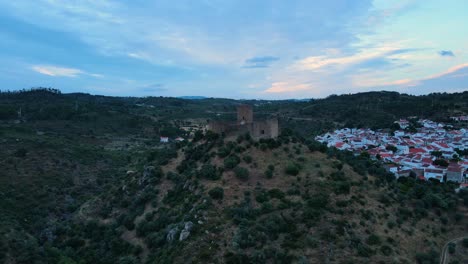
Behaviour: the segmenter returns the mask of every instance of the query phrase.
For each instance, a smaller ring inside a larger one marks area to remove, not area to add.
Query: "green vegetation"
[[[216,200],[220,200],[223,199],[224,195],[224,190],[220,187],[216,187],[212,189],[209,191],[209,195],[212,196],[210,197]]]
[[[300,169],[298,165],[294,163],[288,163],[285,169],[285,172],[286,174],[295,176],[299,174]]]
[[[247,180],[249,177],[249,173],[248,169],[239,166],[234,169],[234,174],[235,172],[236,177],[242,180]]]
[[[232,100],[212,99],[192,101],[173,98],[120,98],[73,94],[64,95],[55,90],[40,89],[18,93],[0,93],[0,246],[0,263],[309,263],[412,263],[437,263],[441,247],[447,240],[467,231],[463,215],[468,205],[468,191],[454,192],[455,184],[419,180],[413,177],[396,179],[383,168],[380,162],[366,156],[338,150],[304,138],[323,130],[346,124],[385,126],[396,117],[410,113],[439,117],[439,111],[465,111],[466,93],[454,95],[437,94],[419,97],[383,92],[379,103],[375,93],[338,96],[307,102],[278,101],[269,103],[254,101],[260,113],[280,113],[283,130],[277,139],[254,140],[249,134],[234,137],[180,129],[216,117],[216,112],[229,113],[238,102]],[[158,143],[161,135],[172,137],[181,136],[192,140],[188,142]],[[454,248],[453,257],[468,246],[468,241],[464,240]],[[436,103],[426,106],[428,98]],[[394,109],[408,103],[413,105]]]

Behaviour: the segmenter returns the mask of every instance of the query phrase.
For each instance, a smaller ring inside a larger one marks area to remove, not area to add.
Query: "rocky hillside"
[[[73,227],[57,239],[71,252],[68,258],[89,263],[210,263],[437,263],[439,252],[445,241],[467,232],[467,195],[455,195],[452,185],[418,181],[410,178],[396,181],[376,164],[364,157],[359,157],[326,149],[311,143],[307,145],[289,137],[283,137],[278,140],[255,142],[246,135],[231,141],[210,133],[199,141],[178,147],[176,158],[163,160],[142,161],[129,170],[118,185],[84,204],[74,216]],[[103,260],[103,238],[108,251]]]

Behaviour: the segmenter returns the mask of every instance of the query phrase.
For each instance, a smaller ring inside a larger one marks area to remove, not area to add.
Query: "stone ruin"
[[[278,137],[279,131],[278,119],[276,117],[268,118],[265,120],[254,120],[254,115],[253,111],[252,106],[248,105],[241,105],[237,107],[237,121],[235,122],[212,120],[209,121],[207,129],[219,134],[223,133],[226,135],[239,135],[243,134],[248,133],[255,139],[270,138],[274,138]]]

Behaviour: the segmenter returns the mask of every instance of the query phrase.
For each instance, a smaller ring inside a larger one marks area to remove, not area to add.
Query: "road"
[[[468,238],[468,236],[463,236],[465,237],[461,237],[453,239],[447,242],[444,246],[440,256],[440,264],[445,264],[449,263],[447,262],[448,258],[447,257],[448,245],[453,242],[454,243],[456,243],[461,240],[465,238]]]

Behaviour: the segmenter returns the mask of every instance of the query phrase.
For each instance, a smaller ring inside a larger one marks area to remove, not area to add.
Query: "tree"
[[[198,174],[199,176],[199,177],[208,179],[212,180],[216,180],[220,179],[220,173],[218,173],[216,166],[214,166],[210,164],[204,164],[201,168]]]
[[[442,159],[437,159],[433,161],[433,164],[436,165],[446,167],[450,164],[446,161],[447,160]]]
[[[388,150],[394,152],[394,153],[397,152],[397,147],[392,145],[388,145],[386,146],[386,150]]]
[[[285,172],[286,174],[295,176],[299,174],[299,168],[295,163],[289,162],[291,163],[288,163],[285,169]]]
[[[450,254],[454,254],[456,250],[456,244],[452,242],[450,244],[449,242],[448,249],[448,250]]]
[[[224,196],[224,192],[223,188],[219,187],[214,187],[216,188],[211,189],[209,192],[210,197],[216,200],[222,200]]]
[[[431,154],[431,155],[436,157],[437,158],[443,157],[442,156],[442,152],[440,151],[433,151],[429,153]]]
[[[238,166],[234,170],[234,174],[235,172],[236,177],[242,180],[247,180],[249,177],[249,172],[246,168]]]
[[[240,158],[236,155],[232,155],[228,157],[224,160],[224,167],[229,170],[230,169],[232,169],[237,166],[240,162]]]
[[[464,238],[462,241],[462,245],[466,248],[468,248],[468,238]]]

